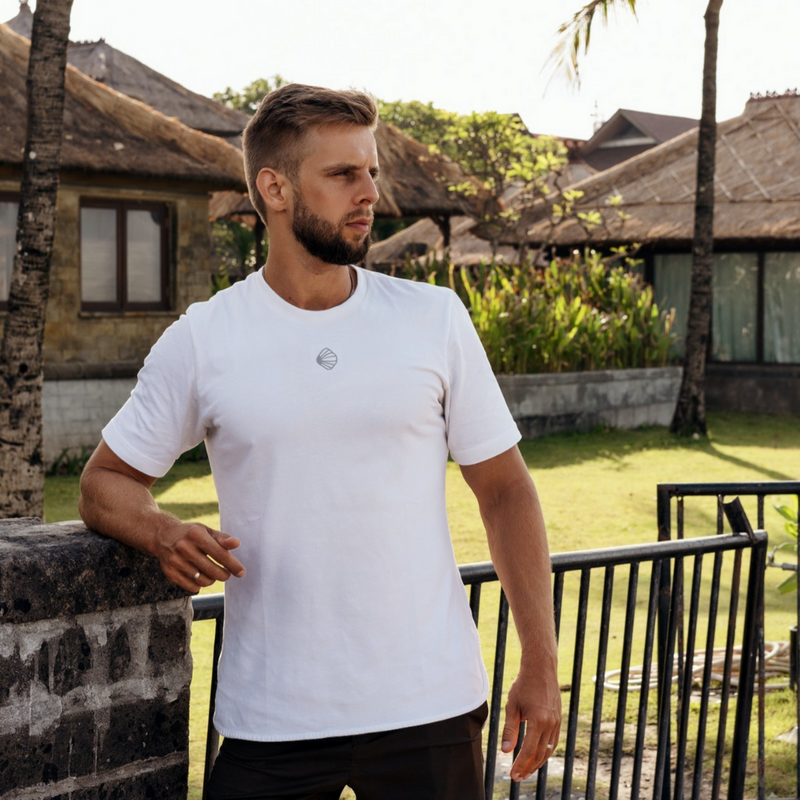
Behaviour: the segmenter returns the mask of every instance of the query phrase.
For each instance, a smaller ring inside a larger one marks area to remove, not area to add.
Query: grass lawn
[[[522,444],[521,449],[539,491],[553,552],[656,541],[656,483],[665,482],[800,480],[800,424],[797,418],[718,413],[709,416],[709,440],[677,439],[662,429],[558,435]],[[205,463],[178,464],[154,489],[161,506],[184,519],[195,519],[217,527],[218,520],[213,483]],[[488,551],[475,500],[461,478],[457,465],[448,464],[448,505],[455,553],[459,563],[488,560]],[[769,697],[767,739],[767,792],[786,797],[794,795],[793,747],[771,740],[794,725],[794,698],[787,692]],[[199,798],[200,776],[198,765],[203,756],[210,663],[212,623],[195,625],[192,647],[195,659],[191,729],[191,798]],[[766,571],[766,640],[788,640],[788,627],[795,623],[794,597],[778,594],[775,588],[786,575],[777,569]],[[76,518],[77,478],[56,477],[46,480],[46,519],[52,521]],[[714,534],[716,509],[712,499],[686,500],[686,536]],[[481,634],[487,659],[492,654],[497,591],[484,590]],[[766,522],[772,544],[786,539],[783,523],[768,500]],[[506,683],[510,680],[519,649],[511,642]],[[569,682],[569,663],[562,663],[562,682]],[[576,597],[565,589],[565,612]],[[744,503],[755,525],[755,503]],[[621,641],[615,652],[613,643],[609,663],[613,666]],[[789,502],[789,498],[774,498],[774,502]]]

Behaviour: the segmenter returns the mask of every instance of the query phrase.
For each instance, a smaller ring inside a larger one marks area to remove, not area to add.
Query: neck
[[[306,258],[282,258],[270,249],[264,269],[264,277],[268,285],[285,301],[299,308],[307,310],[325,310],[341,304],[351,296],[355,288],[355,271],[348,266],[326,264],[306,254]]]

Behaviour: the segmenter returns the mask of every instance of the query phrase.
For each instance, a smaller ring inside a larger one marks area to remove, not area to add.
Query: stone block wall
[[[127,400],[136,382],[134,377],[124,378],[88,378],[80,380],[44,380],[43,392],[44,459],[48,467],[66,449],[73,455],[80,453],[83,447],[92,448],[100,442],[102,429]]]
[[[187,797],[191,611],[189,597],[166,581],[153,559],[87,530],[80,522],[44,525],[32,520],[0,521],[0,796],[5,800],[73,800],[181,798]]]

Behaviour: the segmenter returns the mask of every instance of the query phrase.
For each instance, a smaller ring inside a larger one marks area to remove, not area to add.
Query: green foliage
[[[67,476],[77,476],[81,474],[83,469],[92,453],[94,449],[82,446],[79,453],[71,453],[69,449],[65,447],[50,466],[47,471],[48,476],[64,475]]]
[[[774,563],[774,556],[777,551],[788,551],[796,555],[798,547],[798,514],[787,505],[775,505],[774,508],[785,520],[784,530],[791,537],[792,541],[784,542],[775,546],[770,557],[770,563]],[[778,590],[782,593],[787,593],[796,591],[797,587],[797,571],[792,571],[791,575],[779,585]]]
[[[434,107],[432,103],[425,104],[419,101],[393,101],[389,102],[377,100],[380,117],[384,122],[394,125],[409,136],[422,143],[429,146],[436,146],[444,139],[450,126],[459,115],[452,112]]]
[[[288,83],[280,74],[274,74],[271,79],[260,78],[253,81],[240,91],[235,91],[229,86],[222,92],[213,93],[213,98],[230,108],[241,111],[251,116],[255,113],[259,103],[268,93]]]
[[[217,273],[212,279],[212,290],[216,292],[245,277],[256,268],[256,246],[254,229],[247,225],[233,220],[216,220],[212,226],[212,247],[219,266]],[[266,240],[260,263],[265,263],[268,244]]]
[[[458,292],[468,309],[495,372],[499,374],[520,374],[663,366],[670,363],[674,312],[660,311],[653,298],[653,290],[631,271],[636,262],[622,251],[608,259],[593,251],[575,252],[570,259],[556,259],[543,269],[484,263],[472,270],[461,269],[457,276],[454,266],[431,258],[408,265],[407,277],[449,287]]]
[[[518,116],[490,111],[462,115],[436,108],[430,103],[395,101],[390,103],[378,101],[382,119],[395,125],[412,137],[429,146],[433,152],[443,154],[458,164],[471,179],[449,186],[450,190],[466,196],[481,196],[484,202],[483,217],[489,239],[496,241],[504,230],[511,231],[518,218],[518,213],[502,209],[501,198],[510,187],[515,186],[522,190],[528,203],[548,193],[547,178],[567,163],[566,147],[554,137],[532,136]]]

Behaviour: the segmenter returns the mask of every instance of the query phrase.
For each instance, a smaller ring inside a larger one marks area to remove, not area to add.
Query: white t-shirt
[[[219,669],[215,724],[221,735],[259,741],[307,739],[394,729],[448,718],[474,709],[486,698],[488,686],[476,632],[454,558],[445,510],[445,473],[448,451],[459,464],[474,464],[504,452],[520,438],[464,306],[452,291],[359,270],[357,290],[345,303],[325,311],[305,311],[283,301],[258,273],[188,310],[160,339],[146,360],[131,398],[102,433],[116,455],[148,476],[163,477],[179,454],[205,438],[219,499],[221,530],[242,540],[235,554],[247,569],[246,577],[227,581],[224,643]]]

